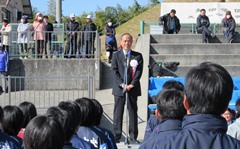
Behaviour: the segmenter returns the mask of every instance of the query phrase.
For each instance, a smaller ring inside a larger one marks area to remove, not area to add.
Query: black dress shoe
[[[131,144],[140,144],[140,142],[138,140],[134,139],[130,139],[129,142]]]

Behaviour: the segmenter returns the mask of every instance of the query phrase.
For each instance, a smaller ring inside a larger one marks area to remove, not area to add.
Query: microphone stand
[[[124,84],[124,90],[123,90],[125,94],[125,103],[126,119],[126,130],[125,145],[127,145],[128,147],[129,143],[129,130],[128,121],[129,117],[128,119],[129,114],[128,107],[128,97],[129,99],[127,87],[128,81],[128,74],[127,76],[128,72],[127,74],[128,70],[127,72],[128,68],[129,58],[130,57],[126,56],[126,59],[124,63],[125,68],[124,81],[125,86]]]

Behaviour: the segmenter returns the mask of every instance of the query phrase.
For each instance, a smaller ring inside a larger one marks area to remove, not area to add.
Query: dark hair
[[[131,40],[133,40],[133,36],[129,33],[124,33],[123,35],[122,33],[121,39],[122,41],[123,36],[127,35],[130,36]]]
[[[62,149],[63,147],[65,138],[63,129],[60,123],[55,119],[50,117],[44,116],[38,116],[36,117],[30,121],[26,128],[24,138],[24,148],[27,149]]]
[[[21,129],[23,124],[23,120],[24,118],[23,113],[20,108],[16,106],[12,106],[8,105],[3,108],[3,112],[4,114],[2,126],[3,127],[3,131],[7,134],[12,136],[16,136],[19,132]]]
[[[81,123],[80,125],[83,126],[92,126],[94,123],[95,119],[93,118],[95,115],[95,106],[91,99],[86,98],[84,97],[85,98],[76,99],[75,102],[79,105],[80,109],[80,113],[82,114]]]
[[[46,14],[44,17],[43,15],[43,20],[44,18],[48,19],[49,18]]]
[[[157,95],[157,100],[156,100],[158,112],[159,112],[163,120],[164,119],[177,119],[182,120],[183,118],[186,114],[186,109],[184,108],[183,101],[184,99],[183,92],[178,90],[172,89],[168,89],[166,90],[162,90],[158,96]]]
[[[163,89],[175,89],[180,91],[184,91],[184,87],[182,83],[174,80],[170,80],[166,82],[163,84]]]
[[[66,140],[67,142],[70,141],[70,140],[74,134],[76,130],[79,126],[80,122],[80,116],[81,116],[79,111],[81,110],[77,104],[73,102],[68,101],[66,102],[60,102],[58,106],[64,114],[61,117],[62,121],[61,122],[65,131],[66,136]]]
[[[96,110],[95,115],[95,120],[94,125],[100,125],[101,120],[103,113],[103,108],[99,101],[95,100],[97,99],[92,99],[93,102],[95,106],[95,112]]]
[[[194,67],[187,73],[186,78],[185,91],[186,97],[190,107],[190,112],[192,113],[211,114],[221,115],[226,109],[232,96],[233,88],[233,81],[229,73],[221,66],[220,65],[208,62],[204,62],[206,63],[203,63],[198,66]]]
[[[51,107],[47,110],[46,115],[47,117],[51,117],[57,119],[55,120],[59,121],[63,128],[65,136],[65,141],[68,142],[71,138],[75,131],[74,123],[71,123],[73,118],[72,113],[70,113],[67,111],[63,110],[58,107]]]
[[[0,122],[2,125],[4,115],[2,107],[0,105]]]
[[[173,9],[169,12],[172,13],[176,14],[176,10],[174,9]]]
[[[202,12],[202,11],[206,12],[206,10],[205,9],[201,9],[200,12]]]
[[[24,118],[23,125],[22,127],[25,128],[31,119],[32,119],[37,116],[37,111],[35,105],[30,102],[25,102],[27,101],[20,103],[19,108],[22,110]]]
[[[236,105],[236,111],[239,112],[240,112],[240,100],[239,98],[236,102],[235,107]]]

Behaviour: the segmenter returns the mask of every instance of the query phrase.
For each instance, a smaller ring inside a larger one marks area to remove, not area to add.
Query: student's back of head
[[[3,131],[9,135],[13,136],[17,136],[18,132],[19,132],[23,125],[23,120],[24,118],[23,113],[20,108],[16,106],[12,106],[8,105],[3,108],[3,113],[4,113],[2,125],[3,129]]]
[[[76,131],[73,113],[70,112],[66,110],[62,110],[61,108],[57,107],[51,107],[47,110],[46,115],[48,117],[54,118],[59,121],[63,128],[65,136],[65,142],[69,142],[69,141],[72,137],[75,131]]]
[[[163,84],[163,89],[175,89],[180,91],[184,91],[184,85],[180,82],[174,80],[170,80],[166,82]]]
[[[70,101],[62,101],[64,102],[60,102],[58,105],[58,107],[62,110],[66,111],[71,114],[72,119],[71,120],[73,124],[74,122],[75,127],[79,127],[81,118],[80,108],[77,104],[77,103]]]
[[[233,81],[229,73],[221,66],[217,64],[210,63],[206,62],[208,63],[203,63],[193,68],[187,73],[186,77],[185,92],[186,96],[186,100],[188,103],[189,112],[193,114],[214,114],[219,115],[223,113],[227,108],[230,100],[231,100],[233,89]]]
[[[81,126],[91,126],[93,125],[95,121],[94,116],[95,118],[95,106],[91,99],[85,98],[79,98],[81,99],[76,99],[75,102],[79,105],[80,109],[81,112],[80,112],[82,115]]]
[[[157,98],[156,102],[157,104],[157,109],[160,115],[161,119],[177,119],[182,120],[185,115],[186,115],[186,111],[183,104],[183,98],[184,100],[183,92],[178,90],[172,89],[167,89],[169,90],[165,90],[161,91]]]
[[[38,116],[31,120],[27,126],[25,131],[24,144],[24,148],[27,149],[62,149],[64,144],[65,137],[64,136],[64,132],[62,127],[59,121],[58,122],[55,118],[44,116]]]
[[[96,126],[100,125],[102,116],[103,114],[103,108],[99,101],[95,100],[97,99],[92,99],[93,104],[94,102],[95,108],[95,112],[96,110],[95,115],[95,120],[94,125],[98,125]]]
[[[24,118],[23,127],[24,129],[30,121],[32,119],[37,116],[37,111],[35,105],[30,102],[25,101],[25,102],[20,103],[19,108],[22,110]]]

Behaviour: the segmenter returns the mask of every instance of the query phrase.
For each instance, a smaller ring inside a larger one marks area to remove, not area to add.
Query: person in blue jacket
[[[92,99],[93,102],[95,106],[96,110],[96,112],[95,121],[92,128],[95,129],[95,130],[100,132],[100,134],[104,134],[107,138],[109,141],[111,145],[111,149],[117,149],[117,148],[114,136],[111,131],[105,128],[101,127],[100,126],[101,120],[103,113],[103,108],[99,101],[95,100],[97,99]]]
[[[75,133],[79,126],[80,120],[79,118],[80,114],[79,110],[80,111],[79,107],[76,103],[72,102],[60,102],[58,106],[59,107],[52,107],[47,110],[46,114],[48,117],[52,117],[57,119],[62,124],[65,134],[65,141],[63,149],[76,149],[72,144],[70,141]],[[91,145],[84,141],[82,141],[78,140],[81,142],[82,146],[77,147],[80,148],[82,148],[91,149]],[[87,144],[88,146],[85,145]]]
[[[157,118],[156,116],[157,115],[152,115],[149,119],[147,123],[146,129],[145,130],[144,141],[148,140],[150,136],[154,129],[160,122]],[[163,89],[175,89],[181,91],[185,90],[184,89],[184,87],[182,83],[174,80],[170,80],[166,82],[163,85]],[[155,114],[157,113],[157,108],[155,111]]]
[[[97,129],[93,127],[95,123],[95,118],[94,118],[97,114],[95,106],[92,100],[87,98],[81,98],[74,101],[80,106],[81,113],[80,111],[81,115],[81,123],[79,128],[76,133],[77,137],[82,139],[92,144],[95,148],[104,149],[110,149],[111,147],[111,143],[107,137],[101,132],[97,130]]]
[[[1,48],[0,53],[0,74],[2,82],[2,91],[6,93],[7,91],[7,81],[6,77],[7,77],[8,70],[9,56],[7,51],[6,50],[2,50]]]
[[[186,111],[184,107],[183,102],[184,96],[183,98],[183,93],[184,92],[173,89],[168,89],[170,90],[165,90],[161,91],[157,98],[156,103],[157,101],[157,116],[160,121],[160,123],[155,127],[148,140],[145,141],[140,147],[140,149],[144,149],[153,148],[157,145],[159,140],[165,137],[170,137],[174,135],[181,130],[182,120],[185,115],[186,115]]]
[[[182,130],[178,134],[173,137],[169,138],[165,138],[159,141],[154,148],[167,149],[197,149],[195,148],[203,149],[235,149],[240,148],[240,141],[235,139],[230,136],[226,134],[228,126],[226,120],[221,116],[227,108],[232,96],[233,88],[234,87],[232,78],[225,68],[217,64],[206,62],[194,67],[187,73],[186,77],[184,101],[184,106],[187,111],[187,114],[184,118],[182,124]]]
[[[1,129],[0,134],[0,148],[3,149],[20,149],[22,148],[18,141],[15,139],[9,136],[3,132],[2,131]],[[3,121],[4,113],[2,108],[0,105],[0,125],[2,125]]]

